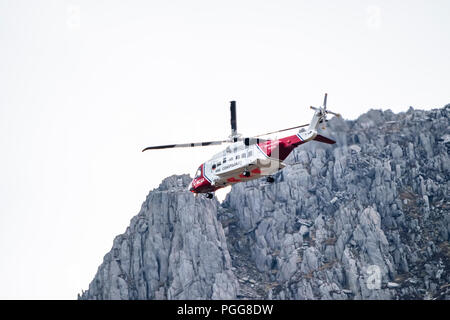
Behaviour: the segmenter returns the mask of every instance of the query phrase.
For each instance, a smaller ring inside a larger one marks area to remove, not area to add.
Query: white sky
[[[87,289],[115,236],[124,232],[131,218],[137,213],[149,190],[157,187],[163,178],[173,174],[194,173],[199,164],[221,149],[216,147],[141,153],[142,148],[149,145],[220,139],[229,135],[229,100],[237,100],[238,131],[248,135],[307,123],[313,115],[308,106],[322,103],[324,91],[329,93],[328,107],[352,120],[370,108],[390,109],[396,112],[404,111],[409,107],[428,109],[449,104],[450,44],[450,2],[446,0],[420,1],[279,1],[34,1],[0,0],[0,299],[74,299],[81,289]]]

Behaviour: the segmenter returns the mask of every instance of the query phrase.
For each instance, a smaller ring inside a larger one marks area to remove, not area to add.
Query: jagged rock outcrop
[[[258,269],[259,290],[247,290],[250,297],[284,299],[362,299],[449,298],[450,275],[449,270],[450,247],[448,242],[450,229],[449,168],[449,126],[450,104],[442,109],[427,111],[410,111],[396,115],[389,111],[370,111],[354,121],[345,121],[335,118],[330,121],[325,135],[333,136],[337,141],[337,145],[329,146],[315,142],[298,147],[286,161],[291,164],[277,175],[275,185],[261,187],[258,181],[235,185],[222,205],[227,211],[226,217],[234,216],[235,224],[226,228],[233,260],[240,261],[241,243],[246,243],[246,248],[251,251],[247,264]]]
[[[238,285],[237,280],[231,270],[231,262],[222,226],[217,220],[216,215],[218,202],[192,196],[187,190],[187,186],[191,180],[188,175],[167,177],[157,189],[149,193],[138,215],[133,218],[125,233],[115,238],[112,249],[106,256],[88,290],[82,293],[81,299],[236,299]]]
[[[450,177],[450,129],[449,124],[450,104],[443,108],[429,111],[411,110],[400,114],[371,110],[353,122],[334,118],[329,121],[324,135],[332,137],[338,142],[332,146],[314,142],[300,146],[285,160],[289,165],[275,176],[276,182],[268,186],[256,181],[235,185],[223,203],[194,196],[184,190],[190,178],[186,176],[166,178],[158,189],[151,192],[125,234],[116,238],[111,252],[107,254],[88,290],[79,297],[85,299],[232,299],[236,298],[273,299],[450,299],[450,201],[449,197]]]

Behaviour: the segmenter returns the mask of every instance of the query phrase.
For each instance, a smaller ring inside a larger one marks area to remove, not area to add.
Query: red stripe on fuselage
[[[279,139],[274,140],[270,140],[263,142],[259,143],[258,145],[263,152],[269,157],[283,161],[291,153],[293,149],[300,145],[304,143],[304,141],[300,139],[297,135],[293,135]]]

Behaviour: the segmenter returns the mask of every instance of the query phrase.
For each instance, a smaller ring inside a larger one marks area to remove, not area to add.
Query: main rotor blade
[[[298,128],[309,126],[309,124],[306,124],[302,125],[289,128],[276,131],[270,132],[269,133],[261,134],[254,136],[252,137],[258,137],[271,134],[275,133],[282,132]]]
[[[152,146],[148,147],[142,150],[142,152],[149,150],[161,149],[176,148],[195,147],[203,146],[220,145],[223,143],[230,142],[226,140],[222,140],[224,141],[218,141],[200,142],[194,143],[174,144],[168,145]]]
[[[235,136],[237,133],[237,127],[236,110],[236,101],[230,101],[230,105],[231,123],[231,136]]]

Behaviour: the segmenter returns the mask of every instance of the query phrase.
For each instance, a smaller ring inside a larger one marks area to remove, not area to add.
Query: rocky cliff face
[[[166,178],[158,189],[151,192],[124,235],[118,236],[89,287],[79,298],[88,299],[231,299],[238,298],[269,299],[450,299],[449,191],[450,105],[440,109],[429,111],[410,110],[399,114],[372,110],[354,121],[330,120],[323,134],[338,141],[332,146],[314,142],[299,147],[285,160],[289,165],[275,176],[276,182],[268,186],[256,181],[235,185],[222,204],[201,197],[195,198],[184,189],[189,181],[188,176]]]
[[[223,229],[216,216],[218,202],[200,197],[194,198],[192,194],[186,191],[191,178],[187,175],[167,177],[156,190],[150,192],[138,215],[133,218],[125,233],[115,238],[112,249],[106,256],[88,290],[82,293],[81,299],[231,299],[236,297],[238,286],[237,280],[231,269],[231,261]]]

